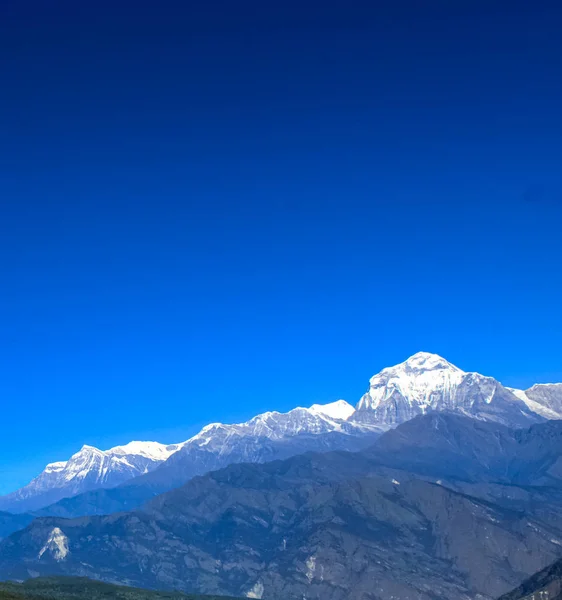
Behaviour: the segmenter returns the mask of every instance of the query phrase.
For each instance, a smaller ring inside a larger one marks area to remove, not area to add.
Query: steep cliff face
[[[534,575],[510,592],[502,596],[499,600],[562,600],[562,560],[559,560]]]

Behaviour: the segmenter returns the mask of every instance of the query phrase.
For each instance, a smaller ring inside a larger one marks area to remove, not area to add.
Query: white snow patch
[[[59,461],[61,462],[56,462],[48,464],[45,468],[45,472],[48,473],[53,473],[63,471],[67,464],[67,461]]]
[[[552,419],[557,420],[562,418],[562,414],[533,400],[527,396],[525,391],[514,388],[507,388],[511,393],[515,395],[518,399],[523,401],[530,410],[548,419]],[[532,389],[540,385],[548,385],[546,384],[535,384]],[[547,384],[551,386],[555,384]]]
[[[311,556],[307,559],[306,564],[307,569],[306,576],[307,580],[308,580],[310,584],[314,578],[316,569],[316,558],[315,556]]]
[[[246,597],[261,600],[262,597],[264,592],[264,587],[262,582],[258,581],[250,590],[246,592]]]
[[[254,516],[253,519],[254,520],[262,526],[266,528],[270,527],[269,526],[268,522],[261,518],[257,516]]]
[[[344,400],[339,400],[334,402],[322,405],[320,404],[313,404],[309,410],[322,414],[335,419],[346,420],[355,412],[355,408],[350,404]]]
[[[157,461],[163,461],[165,460],[179,449],[181,448],[182,444],[176,444],[166,445],[156,442],[132,441],[125,445],[115,447],[105,451],[105,454],[117,455],[120,456],[133,455],[142,456]]]
[[[54,559],[59,562],[65,559],[69,552],[68,538],[59,527],[54,527],[51,532],[45,544],[38,553],[38,559],[40,559],[46,551],[49,551]]]

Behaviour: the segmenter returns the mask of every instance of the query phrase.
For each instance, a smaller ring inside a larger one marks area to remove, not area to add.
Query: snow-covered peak
[[[181,448],[182,444],[175,444],[167,445],[156,442],[148,441],[133,441],[124,445],[114,447],[104,451],[94,446],[84,444],[79,451],[72,455],[69,461],[63,461],[47,465],[47,469],[53,472],[62,470],[68,466],[70,462],[98,457],[102,459],[106,458],[131,456],[140,457],[155,461],[164,461],[172,454]]]
[[[410,357],[405,361],[392,367],[385,368],[380,374],[389,372],[396,373],[402,372],[416,374],[427,371],[446,371],[463,374],[463,371],[437,354],[425,352],[418,352]]]
[[[357,406],[358,411],[366,408],[375,409],[396,391],[413,403],[423,408],[430,406],[436,393],[440,393],[451,389],[459,385],[466,373],[436,354],[421,352],[415,354],[402,363],[384,369],[370,379],[370,391],[364,395]]]
[[[0,499],[0,508],[6,510],[34,510],[55,502],[62,498],[70,497],[82,492],[100,488],[113,487],[130,479],[153,470],[181,448],[182,444],[168,445],[152,442],[133,441],[125,445],[115,447],[105,451],[86,444],[66,461],[61,461],[48,464],[42,473],[21,489]]]
[[[96,447],[85,444],[84,444],[78,452],[74,454],[71,458],[86,454],[90,455],[93,454],[104,454],[104,452]]]
[[[517,389],[509,388],[511,392],[525,403],[530,410],[548,419],[554,419],[558,420],[562,419],[562,383],[555,383],[553,384],[535,384],[525,391]]]
[[[200,432],[183,444],[183,452],[187,454],[192,446],[212,448],[220,448],[223,454],[231,443],[239,443],[240,439],[267,439],[275,441],[284,440],[302,435],[311,436],[335,432],[350,435],[357,435],[379,429],[369,423],[352,423],[349,419],[355,412],[355,408],[342,399],[328,404],[314,404],[309,408],[297,407],[285,413],[274,411],[268,411],[258,415],[245,422],[233,424],[212,423],[202,428]]]
[[[45,468],[45,473],[55,473],[63,470],[67,464],[67,461],[58,461],[60,462],[56,462],[48,464]]]
[[[133,441],[123,446],[118,446],[105,451],[105,454],[109,455],[124,456],[129,455],[142,456],[157,461],[161,461],[165,460],[180,448],[181,448],[182,444],[177,444],[167,445],[156,442]]]
[[[310,411],[325,415],[334,419],[347,420],[355,411],[354,407],[344,400],[339,400],[334,402],[326,404],[314,404],[310,407]]]
[[[438,355],[425,352],[418,352],[402,363],[384,369],[370,379],[370,388],[360,400],[350,420],[355,421],[371,422],[382,427],[393,427],[417,416],[432,411],[452,411],[476,418],[498,422],[514,427],[525,426],[540,419],[534,407],[524,398],[505,388],[495,379],[472,372],[465,372]]]
[[[186,442],[170,445],[149,441],[135,441],[103,451],[87,444],[68,460],[49,464],[37,478],[20,490],[0,499],[0,509],[11,510],[16,504],[26,510],[34,510],[64,497],[99,488],[108,488],[153,470],[164,462],[174,464],[186,458],[190,471],[224,464],[228,457],[246,461],[265,460],[278,455],[271,448],[281,442],[279,447],[308,448],[314,447],[310,440],[318,440],[319,447],[326,448],[337,440],[376,434],[430,411],[452,411],[476,418],[498,422],[514,427],[523,427],[542,418],[562,418],[562,384],[541,384],[524,391],[506,389],[495,379],[472,372],[465,372],[438,355],[426,352],[418,352],[400,364],[385,368],[371,378],[369,389],[355,408],[343,400],[293,409],[285,413],[274,411],[264,412],[243,423],[231,424],[211,423]],[[190,464],[194,455],[202,463],[198,466]]]

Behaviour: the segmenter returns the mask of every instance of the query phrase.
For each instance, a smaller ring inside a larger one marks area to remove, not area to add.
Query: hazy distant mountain
[[[434,354],[420,352],[398,365],[384,369],[379,373],[371,378],[368,392],[361,398],[351,419],[355,421],[372,422],[382,427],[394,427],[419,415],[434,411],[451,411],[482,420],[495,422],[512,427],[523,427],[542,420],[517,394],[502,386],[497,380],[476,373],[464,372],[444,359]]]
[[[74,519],[42,518],[0,543],[0,577],[25,577],[34,574],[90,575],[107,580],[152,587],[167,587],[275,600],[305,597],[309,600],[365,600],[374,597],[413,600],[495,598],[562,555],[562,479],[558,475],[558,459],[562,454],[562,422],[545,422],[517,432],[496,424],[445,413],[424,415],[382,435],[372,447],[358,453],[335,452],[303,455],[259,465],[234,465],[198,478],[151,501],[143,510],[109,516]]]
[[[132,442],[124,446],[119,446],[103,452],[95,447],[85,445],[67,461],[48,464],[40,475],[23,488],[0,498],[0,509],[22,512],[32,511],[57,501],[62,498],[69,497],[96,488],[113,487],[138,475],[149,472],[168,458],[179,449],[179,445],[164,445],[154,442]]]

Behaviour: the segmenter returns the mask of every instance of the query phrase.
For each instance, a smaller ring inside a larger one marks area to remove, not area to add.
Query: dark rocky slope
[[[515,589],[508,593],[502,596],[499,600],[562,600],[562,559],[551,565],[532,576]]]

